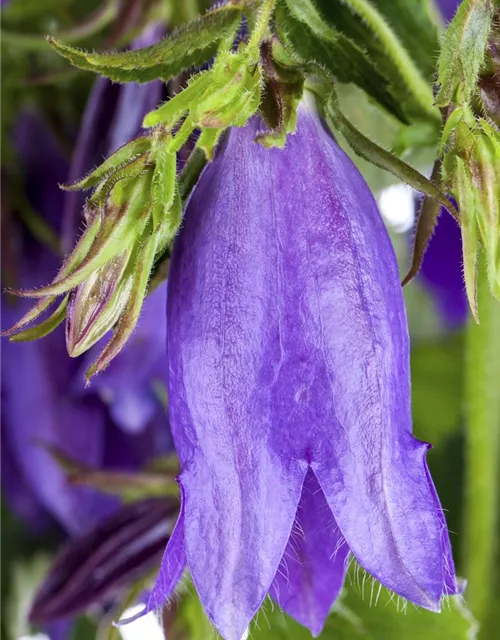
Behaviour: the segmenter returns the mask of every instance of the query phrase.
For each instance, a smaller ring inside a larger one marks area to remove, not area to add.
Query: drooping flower
[[[167,307],[169,404],[173,437],[180,460],[181,512],[147,608],[161,607],[187,566],[206,612],[225,640],[239,640],[269,592],[286,611],[317,634],[344,581],[346,555],[351,551],[363,568],[396,593],[425,608],[438,611],[443,595],[457,592],[453,562],[443,513],[425,462],[428,445],[413,438],[411,428],[408,329],[393,249],[373,198],[359,172],[328,133],[310,105],[301,104],[296,135],[289,137],[285,150],[267,150],[253,141],[261,125],[255,118],[242,130],[230,130],[213,163],[206,168],[188,205],[171,263]]]

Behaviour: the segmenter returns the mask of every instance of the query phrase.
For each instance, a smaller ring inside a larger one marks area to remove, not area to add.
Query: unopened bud
[[[132,273],[125,273],[132,249],[128,250],[111,259],[108,263],[93,273],[87,280],[72,291],[67,308],[66,331],[66,342],[69,355],[73,357],[77,357],[89,349],[114,326],[126,305],[132,286]]]
[[[458,110],[452,121],[453,125],[447,133],[449,144],[448,150],[444,158],[445,176],[450,190],[456,198],[459,205],[464,254],[464,270],[467,293],[472,311],[477,321],[475,289],[477,255],[481,244],[485,254],[489,284],[493,294],[500,299],[500,131],[492,124],[484,119],[475,117],[468,107]]]

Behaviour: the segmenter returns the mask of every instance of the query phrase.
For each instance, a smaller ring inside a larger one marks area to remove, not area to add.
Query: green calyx
[[[443,160],[443,169],[444,179],[450,192],[456,199],[459,205],[464,257],[464,270],[467,294],[474,317],[479,322],[476,297],[476,273],[478,256],[481,246],[485,255],[488,280],[492,294],[500,299],[500,131],[490,122],[480,117],[476,117],[468,106],[461,106],[454,111],[448,121],[443,134],[443,145],[445,149]]]
[[[226,51],[219,54],[212,69],[192,78],[185,89],[145,117],[143,126],[148,127],[160,126],[170,132],[172,136],[169,146],[170,153],[176,153],[185,143],[196,128],[203,132],[214,129],[220,131],[232,126],[243,126],[258,109],[261,99],[262,74],[260,64],[251,65],[247,49],[243,47],[236,52]],[[212,154],[219,135],[205,134],[201,144],[209,158]]]
[[[181,222],[182,207],[176,175],[176,155],[169,152],[168,148],[171,137],[158,131],[149,137],[139,138],[122,147],[93,172],[76,184],[82,189],[94,188],[85,206],[87,228],[73,250],[68,256],[52,283],[39,289],[13,291],[16,295],[38,298],[37,304],[6,333],[15,341],[32,340],[44,336],[66,319],[66,337],[68,353],[72,356],[79,356],[90,348],[109,331],[113,329],[113,335],[89,373],[88,377],[103,370],[123,346],[134,330],[147,290],[150,274],[157,259],[173,241]],[[48,319],[33,327],[25,328],[37,319],[57,300],[58,296],[64,296],[62,302]],[[128,158],[125,149],[132,154]]]

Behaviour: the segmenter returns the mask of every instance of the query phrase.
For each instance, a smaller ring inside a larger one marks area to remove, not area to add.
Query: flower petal
[[[341,534],[313,471],[309,470],[305,480],[293,531],[271,588],[271,594],[281,608],[301,624],[309,628],[315,638],[320,634],[331,607],[341,590],[343,585],[349,548]]]
[[[261,124],[255,119],[244,130],[232,130],[203,174],[190,200],[172,257],[167,306],[170,413],[173,437],[182,467],[180,481],[185,491],[186,545],[187,562],[205,610],[226,640],[239,640],[271,584],[288,542],[307,469],[313,469],[343,536],[364,567],[386,585],[420,605],[437,608],[445,587],[442,514],[428,480],[424,457],[426,446],[411,437],[408,330],[394,251],[373,198],[357,169],[326,131],[315,113],[304,104],[299,113],[297,135],[289,137],[285,150],[263,148],[253,142]]]
[[[274,440],[280,440],[282,426],[269,411],[269,399],[258,397],[279,370],[279,351],[269,360],[270,327],[279,323],[275,274],[276,262],[271,259],[260,265],[260,257],[267,254],[276,258],[277,242],[271,205],[272,191],[255,189],[259,177],[269,174],[268,151],[252,143],[255,126],[245,133],[231,132],[226,149],[207,169],[190,202],[181,234],[177,240],[170,270],[167,309],[167,333],[169,361],[169,395],[172,432],[183,470],[180,480],[185,492],[186,552],[192,578],[206,612],[225,639],[239,640],[268,592],[288,542],[308,464],[281,456],[271,448]],[[263,217],[255,214],[262,210],[270,214]]]
[[[181,508],[178,520],[173,531],[162,559],[160,571],[154,587],[149,597],[146,610],[151,611],[162,607],[173,592],[182,575],[186,566],[184,514],[184,497],[181,493]]]

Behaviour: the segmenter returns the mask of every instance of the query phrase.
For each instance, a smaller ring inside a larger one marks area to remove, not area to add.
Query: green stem
[[[276,0],[263,0],[259,13],[256,20],[255,25],[250,37],[247,50],[250,54],[255,56],[256,61],[258,61],[260,57],[260,44],[265,36],[276,4]]]
[[[466,414],[466,477],[465,516],[465,573],[468,583],[466,598],[472,612],[480,624],[486,617],[492,592],[495,567],[499,499],[500,407],[500,303],[490,294],[483,257],[481,257],[477,286],[478,306],[481,324],[476,324],[471,317],[467,332],[466,345],[465,388]]]
[[[440,115],[434,106],[434,98],[431,86],[426,81],[393,30],[374,6],[367,0],[343,0],[344,3],[352,7],[358,14],[370,27],[376,35],[396,65],[409,90],[413,93],[414,97],[421,107],[435,119]]]

